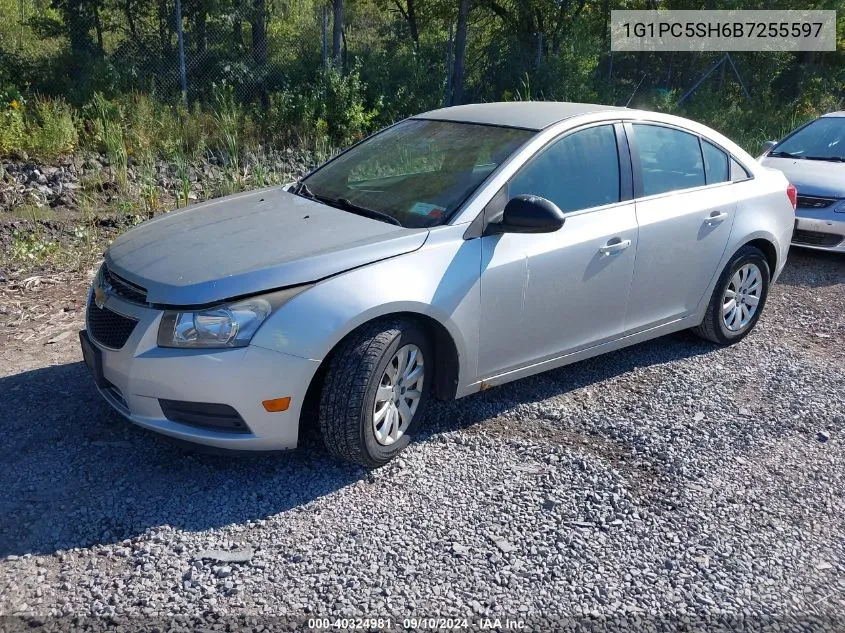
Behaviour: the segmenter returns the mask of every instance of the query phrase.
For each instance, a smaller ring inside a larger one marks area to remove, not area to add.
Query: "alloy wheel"
[[[732,332],[738,332],[748,326],[757,310],[760,301],[763,285],[763,276],[759,267],[753,263],[746,263],[735,272],[725,289],[722,302],[722,316],[725,327]]]
[[[425,374],[423,353],[416,345],[408,344],[398,349],[386,367],[377,389],[373,412],[373,429],[376,440],[380,445],[389,446],[399,440],[407,430],[420,403]]]

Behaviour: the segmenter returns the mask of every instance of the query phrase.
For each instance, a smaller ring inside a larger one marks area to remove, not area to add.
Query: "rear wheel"
[[[425,331],[415,323],[404,319],[372,323],[355,332],[342,342],[330,361],[321,396],[319,421],[323,439],[329,451],[337,457],[372,468],[384,465],[408,445],[427,404],[430,387],[433,356]]]
[[[768,293],[770,281],[770,272],[767,260],[760,250],[752,246],[744,246],[730,260],[723,271],[715,287],[702,324],[692,329],[698,336],[722,345],[730,345],[744,338],[755,326],[763,309]]]

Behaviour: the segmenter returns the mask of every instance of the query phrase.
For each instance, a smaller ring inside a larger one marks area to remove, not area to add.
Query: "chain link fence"
[[[296,0],[283,7],[265,0],[232,0],[228,3],[206,0],[0,0],[0,13],[6,18],[0,22],[0,88],[4,82],[35,91],[84,97],[97,90],[114,94],[137,91],[154,94],[166,101],[207,101],[215,86],[230,85],[241,102],[260,102],[268,93],[291,85],[302,75],[327,64],[331,33],[331,12],[318,4]]]

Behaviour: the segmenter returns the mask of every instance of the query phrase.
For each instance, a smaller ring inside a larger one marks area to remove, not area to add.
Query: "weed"
[[[178,153],[175,158],[180,187],[176,196],[176,205],[178,209],[181,201],[181,206],[188,206],[191,192],[190,165],[188,156],[182,153]]]
[[[214,113],[217,130],[218,142],[221,148],[226,154],[231,174],[236,184],[236,190],[240,190],[242,186],[242,181],[240,169],[241,129],[243,118],[242,108],[235,99],[232,87],[224,84],[215,89],[215,100]]]
[[[37,264],[42,263],[48,259],[59,250],[59,244],[42,238],[40,230],[36,229],[35,231],[27,233],[14,229],[12,232],[12,260],[28,264]]]
[[[258,188],[263,187],[268,184],[268,173],[259,155],[254,158],[255,163],[252,168],[252,185]]]
[[[100,93],[95,93],[93,100],[88,106],[89,112],[95,117],[95,137],[99,140],[106,155],[111,175],[120,191],[127,191],[128,185],[128,153],[123,131],[122,120],[122,114],[119,104],[110,102]]]
[[[144,210],[150,218],[161,209],[159,188],[156,177],[156,165],[155,160],[151,152],[147,152],[142,156],[140,166],[140,172],[139,189]]]

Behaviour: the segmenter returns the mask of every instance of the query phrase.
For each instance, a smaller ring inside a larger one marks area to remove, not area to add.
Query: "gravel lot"
[[[50,616],[195,616],[212,623],[233,616],[392,616],[397,629],[408,616],[462,617],[477,629],[483,618],[520,618],[536,630],[553,630],[550,620],[568,616],[577,627],[589,627],[588,615],[614,624],[638,615],[660,629],[688,619],[710,623],[771,622],[782,617],[809,630],[845,628],[845,492],[845,258],[795,251],[755,333],[736,346],[721,350],[682,333],[429,409],[424,435],[398,461],[372,473],[331,461],[314,437],[296,453],[240,458],[189,453],[123,421],[99,399],[82,363],[75,334],[81,323],[85,278],[56,277],[58,283],[6,280],[0,326],[0,390],[3,405],[0,462],[0,613],[39,616],[49,628]]]

